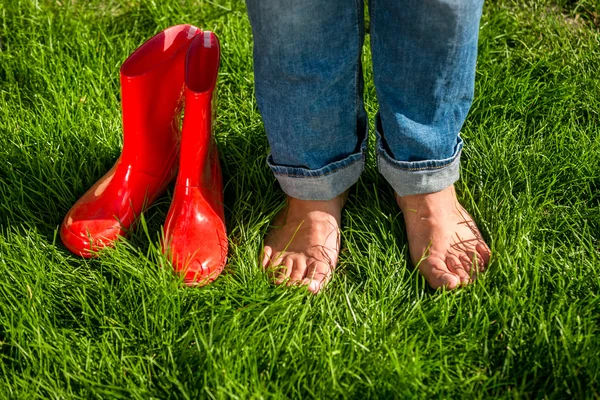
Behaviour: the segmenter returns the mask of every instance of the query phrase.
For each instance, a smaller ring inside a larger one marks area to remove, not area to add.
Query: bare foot
[[[454,185],[439,192],[424,195],[396,196],[397,201],[403,213],[406,225],[411,259],[431,286],[435,289],[442,287],[449,289],[472,282],[480,272],[484,270],[490,259],[490,249],[484,241],[472,217],[457,201]]]
[[[311,292],[318,293],[328,282],[337,263],[340,245],[340,236],[339,229],[342,209],[347,195],[343,194],[329,201],[306,201],[288,197],[287,202],[287,207],[279,213],[273,221],[271,231],[265,240],[263,266],[272,272],[277,284],[284,283],[302,285],[306,285]]]

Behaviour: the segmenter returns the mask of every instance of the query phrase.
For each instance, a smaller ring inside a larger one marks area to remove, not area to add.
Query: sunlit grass
[[[372,152],[364,175],[351,192],[343,218],[341,263],[330,286],[318,297],[302,289],[273,287],[257,265],[262,238],[283,197],[265,163],[268,145],[253,96],[251,33],[242,1],[60,1],[6,0],[0,4],[0,396],[10,398],[104,397],[109,398],[259,398],[263,397],[376,398],[598,397],[600,393],[600,123],[600,7],[592,1],[502,1],[486,3],[481,29],[475,102],[462,133],[466,143],[458,195],[475,217],[495,253],[489,271],[472,286],[449,293],[430,290],[408,262],[405,229],[390,188],[376,172]],[[182,22],[216,31],[222,42],[217,138],[224,171],[230,258],[223,275],[209,287],[189,289],[173,276],[159,248],[160,230],[169,206],[170,191],[150,208],[132,236],[94,260],[77,259],[61,244],[57,232],[63,216],[80,195],[114,163],[122,146],[118,68],[127,56],[153,33]],[[371,120],[376,108],[367,42],[365,46],[366,101]]]

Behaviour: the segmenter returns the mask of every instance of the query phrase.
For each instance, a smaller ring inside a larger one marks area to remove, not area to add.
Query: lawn
[[[372,149],[364,175],[352,190],[343,218],[341,261],[333,282],[317,297],[302,289],[274,287],[260,270],[257,257],[271,218],[283,202],[283,196],[266,164],[267,142],[253,95],[251,28],[242,1],[60,0],[3,0],[0,4],[0,398],[427,398],[598,398],[600,394],[600,4],[595,0],[487,1],[481,25],[475,101],[462,133],[466,143],[458,192],[461,199],[475,217],[494,253],[490,269],[473,286],[450,292],[432,291],[410,265],[402,217],[394,202],[392,190],[377,173]],[[171,189],[144,214],[132,235],[97,259],[83,260],[69,253],[58,238],[58,228],[69,207],[117,160],[122,142],[118,68],[128,55],[152,34],[181,22],[216,31],[222,42],[217,139],[224,171],[230,256],[223,275],[207,288],[187,288],[172,274],[158,243],[172,193]],[[372,120],[376,107],[367,39],[365,45],[366,105]]]

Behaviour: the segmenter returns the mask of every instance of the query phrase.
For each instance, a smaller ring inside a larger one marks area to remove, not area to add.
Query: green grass
[[[343,248],[339,267],[331,285],[319,297],[302,290],[273,287],[256,264],[262,238],[283,197],[265,163],[268,146],[253,94],[251,33],[242,1],[4,0],[0,6],[0,398],[278,398],[424,398],[567,398],[600,397],[600,5],[595,1],[491,1],[486,4],[481,29],[475,103],[462,132],[466,142],[459,193],[466,207],[471,210],[495,253],[489,271],[472,286],[452,292],[432,291],[407,262],[407,247],[402,218],[395,205],[391,189],[377,173],[372,152],[364,175],[353,190],[343,217]],[[149,209],[134,234],[98,259],[84,260],[71,255],[56,235],[63,216],[80,195],[114,163],[122,145],[118,77],[118,68],[127,56],[148,37],[169,26],[185,22],[216,31],[222,42],[219,114],[216,133],[224,168],[230,258],[223,275],[208,288],[186,289],[170,272],[159,249],[160,228],[169,206],[170,192]],[[377,109],[369,60],[365,54],[367,107],[371,117]]]

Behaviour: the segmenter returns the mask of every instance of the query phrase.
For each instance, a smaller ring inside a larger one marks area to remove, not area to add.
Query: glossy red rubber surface
[[[122,153],[113,168],[85,193],[75,204],[67,214],[60,229],[60,236],[65,246],[74,253],[86,257],[92,257],[99,248],[112,245],[118,237],[124,235],[138,216],[163,192],[176,175],[178,166],[179,136],[178,116],[180,112],[184,77],[185,56],[193,38],[202,32],[197,28],[189,25],[177,25],[157,34],[142,45],[125,61],[120,70],[124,141]]]
[[[215,115],[215,90],[220,57],[220,49],[218,40],[215,34],[205,30],[201,35],[197,36],[189,47],[185,70],[185,108],[181,144],[179,173],[171,206],[166,219],[164,251],[171,258],[175,270],[182,274],[186,283],[192,285],[202,285],[214,280],[222,270],[226,261],[228,244],[224,217],[222,177],[217,150],[212,133],[212,127]]]

